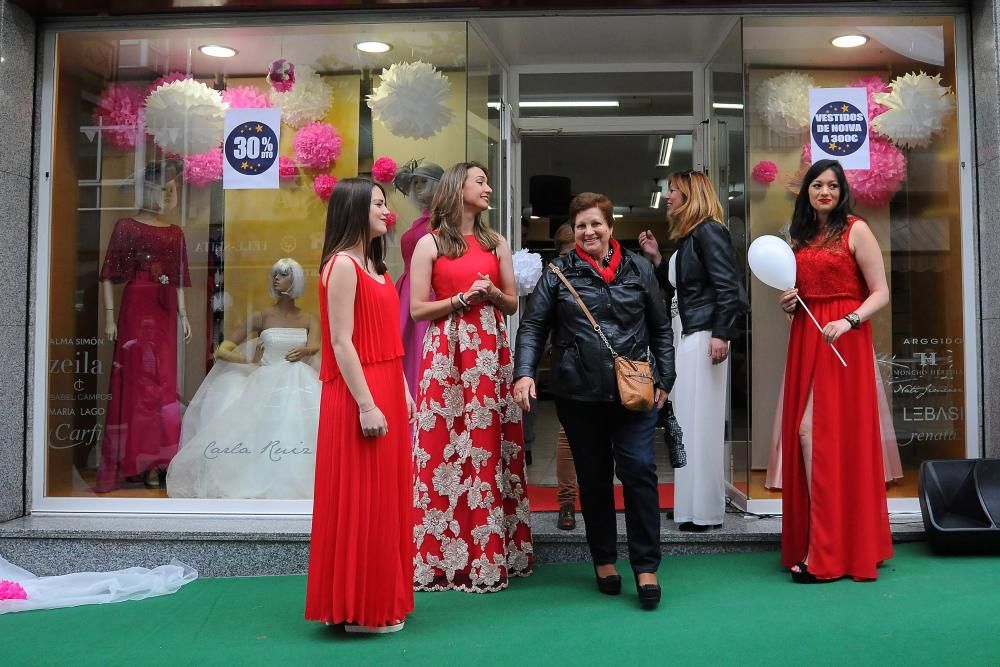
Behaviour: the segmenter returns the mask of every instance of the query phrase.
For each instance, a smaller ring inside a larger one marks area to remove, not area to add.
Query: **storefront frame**
[[[35,268],[33,273],[35,325],[33,347],[34,363],[33,392],[29,399],[28,480],[30,509],[34,514],[70,512],[265,515],[308,514],[311,501],[280,501],[70,498],[44,496],[46,428],[39,428],[47,423],[47,341],[50,276],[50,254],[54,241],[50,220],[53,194],[48,186],[52,160],[55,98],[52,91],[57,64],[55,44],[58,32],[126,28],[122,22],[108,21],[50,25],[43,30],[40,65],[39,151],[36,168],[38,203]],[[971,81],[969,16],[944,10],[932,12],[921,3],[920,12],[952,15],[955,21],[956,80],[955,87],[959,112],[959,158],[962,163],[961,192],[964,334],[968,350],[965,360],[966,457],[974,458],[982,455],[982,417],[980,410],[982,387],[980,364],[979,317],[980,293],[978,289],[979,264],[973,163],[974,119]],[[505,176],[517,176],[517,152],[511,145],[511,112],[517,105],[516,84],[510,85],[511,68],[507,67],[508,93],[504,115],[502,160],[506,160]],[[169,28],[259,25],[258,19],[227,16],[225,22],[215,18],[179,18],[168,21]],[[780,501],[749,499],[747,510],[759,513],[780,512]],[[362,23],[374,21],[373,14],[324,14],[320,17],[338,22]],[[892,513],[919,512],[916,498],[890,499],[889,508]],[[466,21],[470,30],[476,21],[468,16],[437,14],[430,20]],[[512,203],[509,189],[507,223],[511,232],[519,227],[511,222],[519,209]],[[390,17],[384,20],[417,21],[429,19],[408,14],[405,18]],[[767,15],[795,16],[801,14],[773,11]],[[494,54],[503,59],[492,44],[485,41]],[[832,14],[852,13],[838,10]]]

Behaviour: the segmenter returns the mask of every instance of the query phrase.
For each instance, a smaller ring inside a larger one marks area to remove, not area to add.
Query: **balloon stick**
[[[796,294],[796,298],[805,310],[814,323],[818,330],[822,333],[822,328],[803,300]],[[846,361],[843,358],[833,345],[833,343],[829,343],[829,345],[845,368],[847,367]]]

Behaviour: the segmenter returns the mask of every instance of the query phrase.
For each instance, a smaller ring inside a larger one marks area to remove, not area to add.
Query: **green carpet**
[[[630,580],[616,599],[597,593],[588,564],[541,565],[530,579],[517,579],[506,592],[488,595],[453,593],[417,594],[417,607],[403,631],[394,635],[357,637],[302,620],[305,580],[303,576],[198,580],[173,595],[143,601],[0,616],[3,665],[274,665],[278,666],[376,664],[476,665],[527,664],[561,665],[628,664],[851,665],[1000,664],[1000,559],[986,557],[936,558],[921,543],[901,545],[874,583],[839,582],[810,586],[794,585],[779,568],[776,553],[700,555],[665,558],[661,570],[665,600],[656,612],[639,610]]]

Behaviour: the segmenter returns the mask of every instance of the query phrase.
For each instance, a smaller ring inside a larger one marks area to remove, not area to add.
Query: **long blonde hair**
[[[489,178],[488,170],[482,165],[476,162],[462,162],[454,165],[443,174],[435,192],[431,206],[428,227],[431,232],[437,232],[439,253],[445,257],[456,258],[464,255],[468,247],[461,230],[464,206],[462,193],[468,171],[478,167]],[[499,245],[501,237],[483,219],[480,211],[474,218],[473,232],[479,244],[484,250],[492,251]]]
[[[686,237],[699,225],[707,220],[714,220],[724,225],[723,210],[710,179],[703,173],[690,170],[683,172],[675,172],[669,176],[669,186],[678,190],[686,197],[684,203],[677,207],[669,210],[668,217],[671,223],[670,239],[676,240]]]

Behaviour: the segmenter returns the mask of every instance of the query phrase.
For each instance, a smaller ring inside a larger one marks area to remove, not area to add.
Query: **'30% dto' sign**
[[[224,188],[233,189],[278,188],[278,152],[280,125],[280,112],[275,109],[237,109],[227,111],[226,115],[224,151]]]

